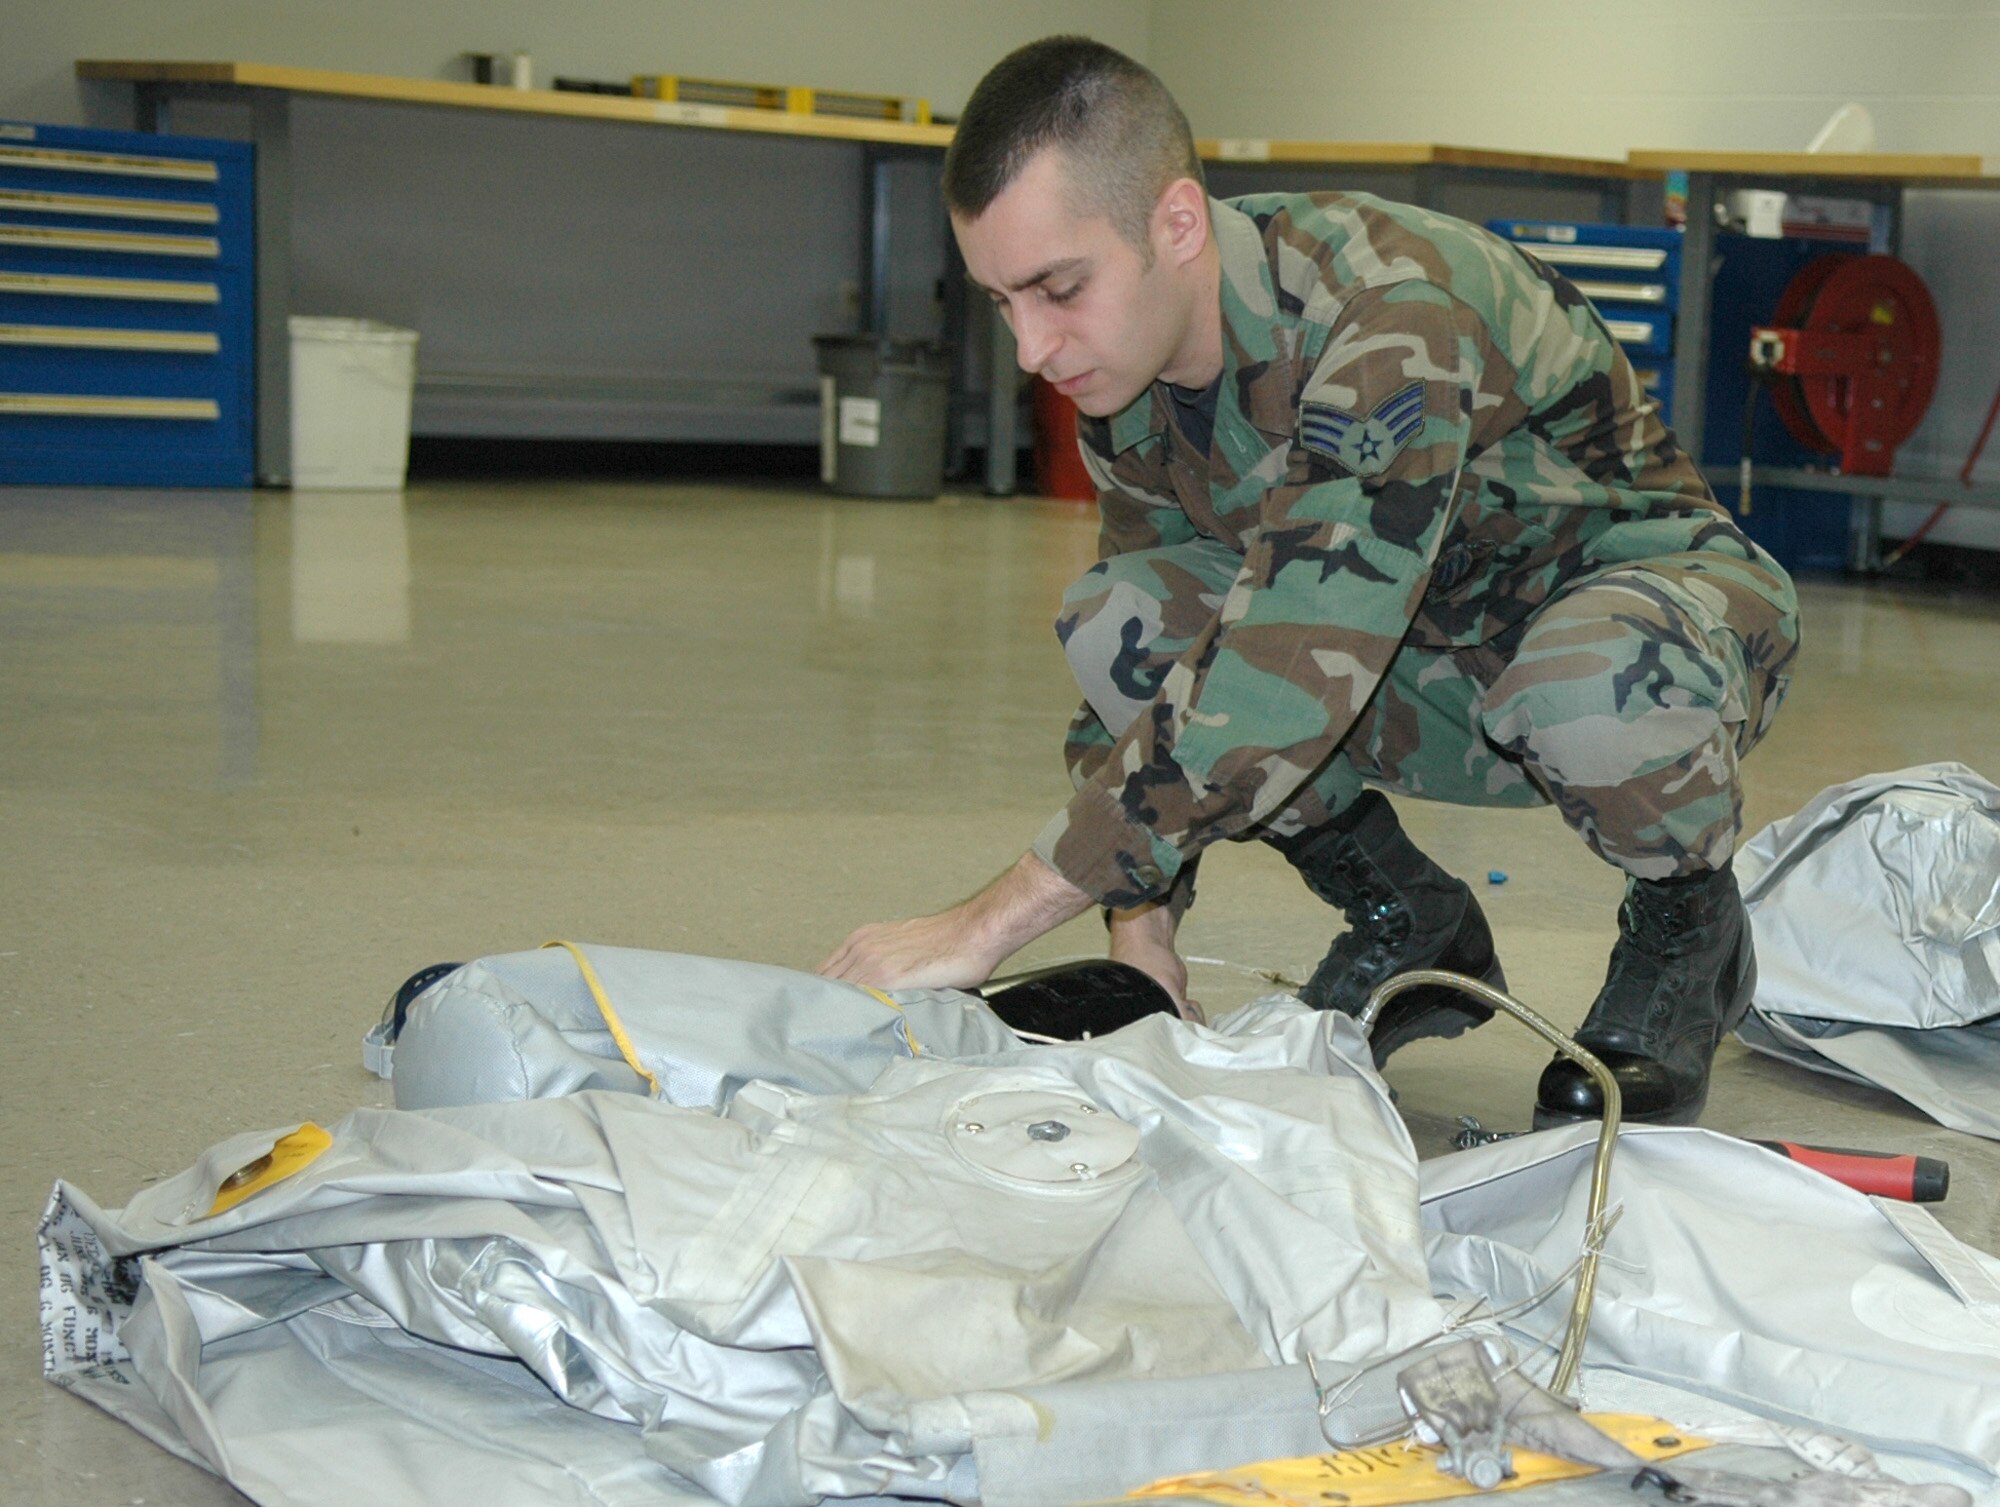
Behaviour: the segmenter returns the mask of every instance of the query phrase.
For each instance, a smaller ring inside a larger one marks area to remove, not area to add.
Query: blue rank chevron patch
[[[1371,477],[1384,473],[1422,426],[1424,415],[1424,385],[1416,380],[1381,402],[1364,417],[1327,404],[1308,402],[1301,404],[1300,441],[1303,447],[1338,463],[1356,476]]]

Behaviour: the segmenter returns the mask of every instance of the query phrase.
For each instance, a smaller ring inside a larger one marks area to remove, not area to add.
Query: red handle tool
[[[1943,1160],[1920,1156],[1808,1145],[1789,1141],[1758,1139],[1752,1143],[1814,1169],[1864,1194],[1922,1203],[1944,1200],[1949,1186],[1949,1164]]]

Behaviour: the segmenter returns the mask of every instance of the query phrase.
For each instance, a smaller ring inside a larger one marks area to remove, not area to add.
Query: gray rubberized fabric
[[[1885,1450],[1972,1466],[1989,1475],[2000,1468],[2000,1261],[1961,1243],[1920,1210],[1868,1198],[1812,1170],[1735,1139],[1693,1128],[1629,1127],[1619,1138],[1610,1196],[1622,1212],[1604,1247],[1585,1363],[1648,1378],[1781,1422],[1834,1431]],[[1596,1126],[1580,1125],[1480,1147],[1423,1164],[1423,1206],[1436,1287],[1504,1305],[1531,1297],[1561,1276],[1579,1253]],[[1517,1341],[1559,1332],[1567,1292],[1509,1326]]]
[[[720,1110],[742,1083],[759,1078],[825,1094],[864,1092],[888,1063],[918,1051],[947,1058],[1015,1049],[1022,1044],[976,997],[957,991],[907,990],[892,995],[902,1013],[856,986],[767,965],[592,944],[582,947],[645,1067],[657,1077],[664,1100],[686,1107]],[[394,1052],[392,1083],[398,1108],[416,1109],[549,1097],[592,1089],[645,1093],[648,1085],[626,1062],[572,955],[559,947],[482,958],[445,977],[413,1001]]]
[[[1579,1400],[1587,1412],[1638,1414],[1672,1420],[1687,1432],[1721,1444],[1745,1444],[1783,1449],[1799,1462],[1817,1470],[1836,1470],[1870,1476],[1878,1474],[1915,1484],[1946,1483],[1961,1486],[1983,1507],[2000,1501],[2000,1487],[1988,1470],[1961,1462],[1875,1450],[1827,1430],[1782,1424],[1657,1381],[1601,1367],[1587,1367],[1582,1374]]]
[[[1318,1453],[1327,1447],[1319,1429],[1315,1388],[1306,1366],[1298,1365],[1195,1378],[1103,1384],[1084,1382],[969,1396],[965,1400],[984,1507],[1047,1507],[1051,1503],[1098,1501],[1163,1477],[1215,1468],[1218,1461],[1246,1462]]]
[[[1558,1329],[1580,1236],[1594,1126],[1505,1141],[1422,1167],[1352,1022],[1274,996],[1208,1028],[1157,1016],[1092,1042],[1024,1050],[976,1001],[946,991],[893,1009],[868,996],[750,967],[739,999],[726,964],[592,952],[642,1053],[692,1106],[650,1099],[638,1080],[558,1098],[505,1098],[548,1075],[468,1077],[499,1102],[352,1114],[317,1160],[211,1216],[221,1183],[274,1148],[279,1132],[234,1137],[113,1213],[60,1183],[43,1224],[43,1330],[51,1378],[270,1504],[741,1504],[760,1507],[893,1496],[1005,1507],[1109,1498],[1160,1476],[1316,1449],[1317,1403],[1301,1358],[1329,1377],[1437,1336],[1450,1303],[1512,1304],[1556,1284],[1555,1297],[1508,1323],[1517,1345]],[[1891,1209],[1757,1148],[1694,1130],[1636,1129],[1621,1137],[1614,1193],[1624,1212],[1608,1243],[1583,1387],[1642,1382],[1666,1396],[1863,1438],[1899,1460],[1940,1459],[1987,1487],[2000,1460],[2000,1263],[1961,1245],[1920,1210]],[[650,1015],[635,978],[708,979],[707,1009],[731,1013],[676,1064],[670,1002]],[[573,958],[550,952],[506,985],[527,1015],[565,1020],[542,994],[575,981]],[[617,1061],[572,995],[564,1045],[598,1064]],[[844,1041],[824,1009],[849,1010]]]
[[[1737,854],[1736,869],[1754,930],[1760,976],[1752,1012],[1737,1034],[1752,1049],[1828,1075],[1884,1087],[1953,1129],[2000,1138],[2000,789],[1961,764],[1939,763],[1871,776],[1824,790],[1797,814],[1762,830]]]
[[[1774,1480],[1766,1473],[1716,1467],[1716,1462],[1667,1459],[1649,1466],[1642,1456],[1521,1373],[1509,1355],[1483,1342],[1463,1341],[1431,1352],[1401,1375],[1401,1390],[1420,1427],[1418,1438],[1445,1447],[1437,1468],[1489,1491],[1514,1473],[1512,1453],[1518,1447],[1634,1480],[1634,1491],[1647,1476],[1672,1500],[1696,1500],[1710,1507],[1971,1507],[1972,1493],[1954,1483],[1907,1484],[1884,1473],[1867,1451],[1841,1447],[1823,1464],[1796,1450],[1792,1456],[1813,1467],[1794,1479]]]
[[[1821,1074],[1887,1089],[1946,1127],[1987,1138],[2000,1139],[2000,1018],[1969,1025],[1926,1030],[1863,1026],[1774,1013],[1747,1017],[1738,1037],[1754,1049]]]
[[[730,1503],[797,1503],[880,1492],[955,1500],[974,1494],[978,1410],[963,1395],[1062,1383],[1194,1377],[1285,1365],[1311,1351],[1349,1362],[1424,1339],[1443,1322],[1421,1261],[1413,1151],[1351,1021],[1278,998],[1243,1010],[1222,1033],[1158,1015],[1092,1043],[1001,1055],[993,1064],[895,1060],[864,1095],[821,1095],[763,1081],[740,1088],[721,1117],[614,1091],[425,1111],[356,1111],[314,1162],[220,1215],[206,1215],[224,1178],[269,1151],[277,1136],[236,1137],[113,1216],[62,1186],[43,1237],[56,1379],[104,1402],[103,1364],[134,1372],[193,1452],[234,1480],[256,1479],[298,1445],[268,1435],[267,1401],[209,1371],[208,1359],[269,1352],[351,1387],[366,1368],[354,1346],[430,1344],[434,1378],[461,1364],[490,1379],[499,1362],[561,1404],[634,1429],[634,1443],[686,1490]],[[1010,1117],[1075,1133],[987,1154]],[[394,1456],[338,1430],[339,1448],[386,1469]],[[1067,1169],[1085,1144],[1108,1149],[1082,1178]],[[454,1411],[437,1380],[432,1406]]]
[[[1960,1487],[1938,1483],[1912,1485],[1889,1479],[1864,1479],[1817,1471],[1790,1481],[1772,1481],[1738,1469],[1680,1465],[1667,1472],[1677,1489],[1710,1507],[1969,1507],[1972,1496]]]

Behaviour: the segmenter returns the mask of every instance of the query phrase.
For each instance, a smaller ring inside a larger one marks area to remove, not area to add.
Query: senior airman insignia
[[[1371,477],[1384,473],[1419,430],[1424,419],[1424,386],[1414,381],[1380,403],[1364,417],[1325,403],[1306,402],[1301,405],[1300,442],[1303,447],[1338,463],[1356,476]]]

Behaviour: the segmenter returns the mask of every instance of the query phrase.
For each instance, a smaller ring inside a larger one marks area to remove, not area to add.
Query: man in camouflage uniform
[[[1413,848],[1376,787],[1464,805],[1554,804],[1591,849],[1630,877],[1616,951],[1581,1038],[1612,1065],[1633,1118],[1688,1121],[1701,1110],[1714,1046],[1746,1008],[1754,976],[1748,928],[1729,866],[1741,819],[1737,764],[1776,713],[1798,637],[1792,583],[1730,520],[1649,404],[1627,359],[1575,287],[1507,243],[1451,218],[1357,194],[1206,199],[1184,121],[1153,75],[1099,44],[1061,37],[1024,48],[993,69],[968,105],[946,168],[946,194],[969,270],[1011,318],[1022,360],[1077,399],[1084,458],[1101,492],[1101,562],[1068,592],[1057,629],[1085,697],[1066,744],[1076,795],[1008,876],[943,915],[858,931],[824,969],[873,984],[978,982],[1012,948],[1094,902],[1110,910],[1113,949],[1183,995],[1186,979],[1171,945],[1201,851],[1216,840],[1259,838],[1277,847],[1350,923],[1304,991],[1310,1003],[1357,1012],[1376,983],[1408,968],[1438,966],[1504,981],[1472,892]],[[1491,1014],[1460,995],[1420,988],[1398,996],[1374,1033],[1378,1061],[1406,1040],[1461,1031]],[[1599,1113],[1596,1085],[1560,1058],[1539,1085],[1538,1124]]]

